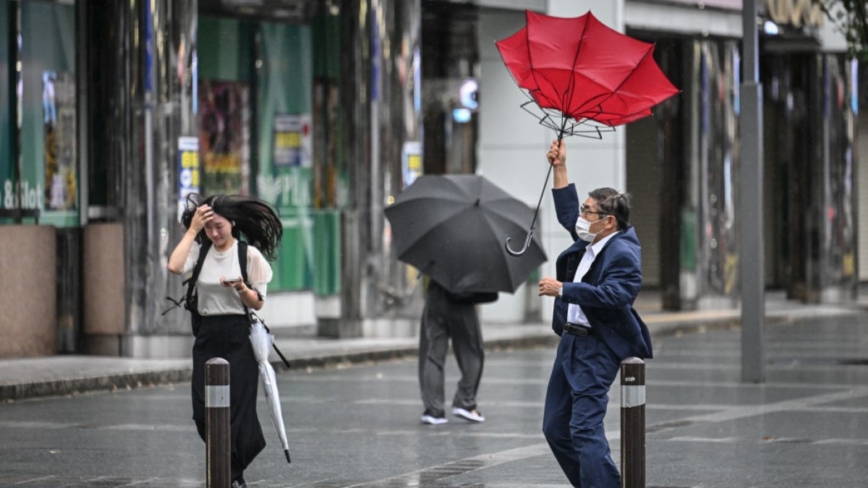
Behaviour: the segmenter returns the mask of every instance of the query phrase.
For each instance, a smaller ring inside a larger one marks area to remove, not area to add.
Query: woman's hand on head
[[[204,228],[207,223],[211,221],[214,215],[212,208],[208,205],[203,204],[197,208],[193,216],[190,226],[190,230],[196,233],[200,232]]]

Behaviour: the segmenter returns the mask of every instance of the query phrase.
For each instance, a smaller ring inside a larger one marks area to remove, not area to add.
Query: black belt
[[[582,325],[571,323],[566,323],[564,326],[564,332],[576,335],[583,336],[587,336],[592,335],[592,329],[588,327]]]

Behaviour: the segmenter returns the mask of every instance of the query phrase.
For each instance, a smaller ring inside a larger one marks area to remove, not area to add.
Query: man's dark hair
[[[629,196],[614,189],[607,187],[594,190],[589,193],[589,197],[597,201],[598,210],[602,213],[615,216],[619,230],[624,230],[629,226],[630,208]]]

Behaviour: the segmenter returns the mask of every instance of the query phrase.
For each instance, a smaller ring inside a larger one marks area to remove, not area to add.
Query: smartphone
[[[237,278],[233,279],[225,279],[224,282],[227,285],[233,285],[239,283],[241,280]]]

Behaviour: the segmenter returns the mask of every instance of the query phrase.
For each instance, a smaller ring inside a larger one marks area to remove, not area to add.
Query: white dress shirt
[[[574,278],[573,282],[577,283],[581,282],[584,276],[590,268],[599,253],[610,239],[621,232],[618,231],[602,239],[596,243],[587,247],[578,267]],[[590,328],[591,326],[580,306],[578,304],[568,303],[567,322],[575,324],[579,324]]]

